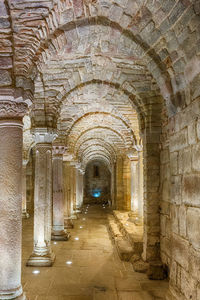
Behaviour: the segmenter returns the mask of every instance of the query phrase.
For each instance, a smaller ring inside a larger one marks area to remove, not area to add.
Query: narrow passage
[[[22,283],[29,300],[128,300],[163,300],[168,286],[167,281],[152,281],[148,280],[145,274],[135,273],[130,262],[122,262],[119,258],[115,248],[110,238],[107,227],[107,214],[109,210],[100,206],[95,205],[93,206],[84,206],[83,213],[79,215],[79,219],[74,220],[74,229],[70,230],[71,236],[70,240],[66,242],[52,242],[52,249],[56,255],[56,259],[53,267],[46,267],[34,268],[25,266],[27,260],[32,250],[32,242],[33,218],[23,220],[23,240]]]

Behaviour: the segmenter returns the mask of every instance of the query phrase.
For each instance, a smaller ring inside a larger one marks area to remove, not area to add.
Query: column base
[[[55,254],[52,252],[45,255],[39,255],[33,252],[28,260],[26,264],[26,266],[31,266],[36,267],[34,266],[41,267],[48,267],[52,266],[55,260]]]
[[[11,290],[5,291],[1,291],[0,289],[0,299],[5,300],[15,299],[18,300],[26,300],[26,296],[23,292],[22,287],[21,285],[19,288]]]
[[[168,271],[166,266],[161,263],[163,262],[159,261],[155,261],[153,262],[149,262],[149,267],[147,273],[148,278],[152,280],[163,280],[167,278],[168,276]]]
[[[71,219],[65,219],[64,224],[66,226],[63,226],[67,229],[73,229],[74,227],[73,223]]]
[[[72,214],[70,218],[76,220],[74,219],[78,219],[78,217],[76,213],[73,213],[73,216]]]
[[[69,233],[64,230],[60,231],[53,231],[51,236],[51,240],[56,241],[68,241],[70,237],[70,233]]]
[[[30,217],[29,213],[25,212],[27,211],[22,211],[22,218],[25,219],[26,219]]]
[[[142,217],[139,216],[137,212],[132,211],[128,213],[129,218],[128,221],[130,221],[134,223],[135,225],[139,226],[143,225],[143,221]]]

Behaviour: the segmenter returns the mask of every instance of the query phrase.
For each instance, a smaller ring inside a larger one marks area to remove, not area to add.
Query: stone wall
[[[110,196],[111,179],[111,175],[109,170],[107,166],[103,163],[99,161],[91,161],[86,168],[85,176],[84,193],[84,202],[87,203],[99,203],[110,200],[111,194]],[[94,197],[93,195],[95,190],[98,191],[98,189],[101,193],[99,197]],[[98,174],[95,174],[95,167],[98,167]],[[94,176],[97,175],[99,176]]]
[[[199,116],[200,110],[200,98],[197,97],[185,108],[170,119],[168,125],[163,133],[163,139],[161,155],[161,191],[162,195],[161,208],[161,255],[163,262],[169,266],[170,272],[170,290],[167,300],[185,300],[191,299],[196,300],[200,299],[200,282],[199,278],[200,252],[200,241],[199,237],[200,221],[200,190],[199,186],[200,182],[200,120]]]

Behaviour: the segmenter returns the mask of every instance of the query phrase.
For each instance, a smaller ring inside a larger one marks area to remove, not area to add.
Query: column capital
[[[34,128],[36,129],[32,129],[31,131],[35,140],[35,143],[38,144],[43,144],[47,143],[51,144],[56,137],[57,137],[57,133],[55,129],[51,128]]]
[[[138,160],[138,155],[136,150],[135,149],[131,149],[126,152],[127,157],[131,160],[129,161],[133,161],[137,162]]]
[[[0,99],[0,119],[18,119],[22,120],[22,119],[25,115],[26,114],[28,109],[28,105],[25,102],[21,101],[15,101],[7,99],[6,100]]]
[[[85,170],[81,168],[80,167],[79,171],[83,176],[85,174]]]
[[[66,147],[63,145],[53,145],[52,149],[53,151],[53,156],[55,157],[59,156],[63,156],[64,152],[65,154]]]
[[[143,146],[141,145],[134,145],[134,147],[137,151],[138,152],[142,152],[143,148]]]

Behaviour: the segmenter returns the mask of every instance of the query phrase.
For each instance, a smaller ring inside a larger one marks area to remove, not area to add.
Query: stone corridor
[[[33,230],[33,219],[24,219],[23,228],[23,248],[22,253],[23,257],[22,278],[22,283],[26,294],[30,300],[160,300],[164,298],[168,285],[168,281],[152,281],[148,280],[146,274],[135,273],[130,262],[122,262],[119,258],[109,236],[107,225],[107,213],[111,213],[108,208],[104,209],[101,205],[88,206],[84,206],[83,213],[79,215],[79,219],[74,221],[74,229],[71,229],[71,239],[67,242],[60,241],[55,244],[52,241],[52,249],[56,255],[56,259],[53,266],[49,268],[43,267],[39,268],[31,267],[26,267],[26,262],[32,249],[31,231]],[[33,274],[34,271],[40,271],[40,274]],[[68,265],[66,262],[72,262]]]

